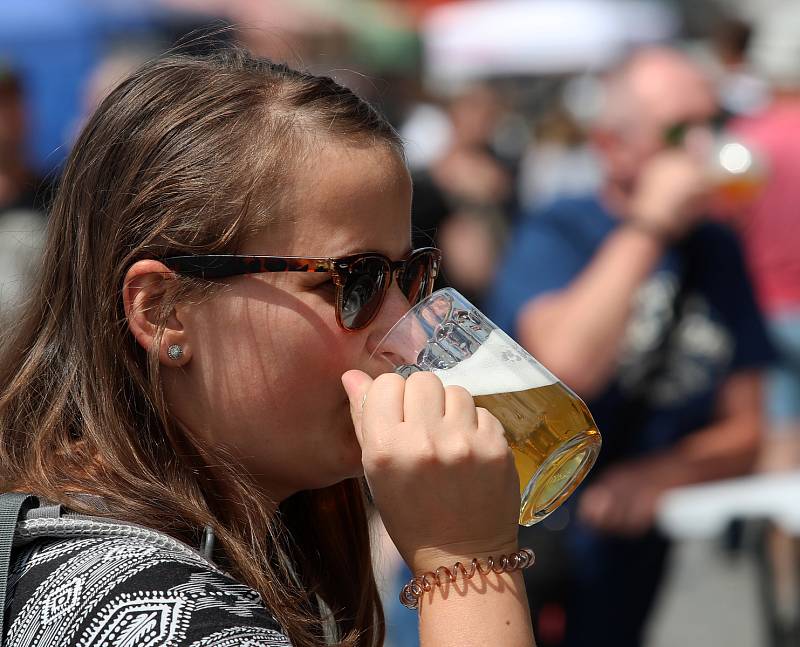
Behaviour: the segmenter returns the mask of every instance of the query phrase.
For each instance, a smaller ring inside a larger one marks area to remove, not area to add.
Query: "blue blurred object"
[[[11,68],[22,80],[28,112],[29,155],[31,164],[39,173],[46,173],[58,167],[67,154],[74,124],[81,114],[81,96],[84,81],[93,68],[103,57],[107,43],[119,37],[133,38],[152,29],[158,17],[166,13],[152,0],[4,0],[0,5],[0,66]]]
[[[393,595],[385,608],[387,629],[386,642],[392,647],[419,647],[419,628],[417,612],[408,609],[401,604],[397,595]],[[413,576],[407,565],[403,564],[394,574],[391,591],[399,591]]]

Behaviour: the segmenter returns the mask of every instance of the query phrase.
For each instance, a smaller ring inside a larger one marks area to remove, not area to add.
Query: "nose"
[[[372,364],[382,367],[384,372],[391,369],[398,357],[397,349],[392,349],[388,342],[379,348],[380,343],[395,324],[410,310],[411,306],[405,294],[400,290],[394,280],[385,297],[382,305],[377,315],[369,327],[366,348],[368,356],[372,358]]]

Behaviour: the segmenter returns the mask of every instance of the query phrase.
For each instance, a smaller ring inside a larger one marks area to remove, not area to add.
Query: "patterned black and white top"
[[[14,551],[6,607],[6,647],[290,647],[290,643],[261,602],[257,593],[226,575],[196,553],[134,537],[87,537],[62,539],[39,539]]]

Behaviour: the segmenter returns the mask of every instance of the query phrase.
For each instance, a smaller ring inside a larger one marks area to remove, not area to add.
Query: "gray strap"
[[[213,562],[213,556],[215,544],[215,537],[213,529],[210,525],[205,525],[204,534],[200,544],[199,551],[207,561]]]
[[[18,493],[5,493],[0,496],[0,647],[4,644],[4,629],[5,605],[11,553],[15,530],[21,508],[27,500],[36,498],[28,494]]]
[[[62,515],[62,507],[60,504],[44,505],[43,506],[40,501],[40,506],[32,509],[27,512],[24,519],[45,518],[60,518]]]

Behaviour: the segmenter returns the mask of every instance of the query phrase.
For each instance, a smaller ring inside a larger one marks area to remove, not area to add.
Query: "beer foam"
[[[520,391],[552,385],[558,381],[556,377],[530,357],[520,346],[501,330],[494,329],[473,355],[450,368],[433,371],[442,381],[445,386],[456,385],[464,387],[474,396]]]

